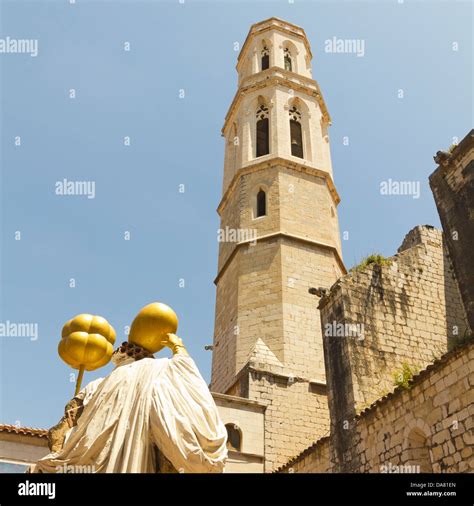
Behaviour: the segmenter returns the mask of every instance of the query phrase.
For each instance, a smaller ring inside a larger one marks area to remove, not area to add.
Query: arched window
[[[285,70],[290,71],[292,71],[292,61],[290,49],[286,48],[284,50],[284,66]]]
[[[261,53],[261,69],[262,71],[268,69],[269,67],[269,51],[266,45],[264,45],[262,50]]]
[[[265,191],[261,190],[257,193],[256,212],[256,217],[266,216],[266,196]]]
[[[257,109],[256,116],[257,121],[256,124],[256,157],[263,156],[269,154],[269,112],[268,108],[263,104]]]
[[[300,158],[304,158],[303,149],[302,127],[301,122],[301,114],[295,106],[292,106],[289,112],[290,116],[290,134],[291,154]]]
[[[241,432],[239,428],[234,424],[227,424],[225,425],[227,432],[228,437],[227,440],[227,447],[229,450],[240,451],[241,449]]]
[[[403,455],[404,464],[410,466],[409,469],[413,468],[412,472],[430,473],[433,472],[429,449],[427,442],[427,438],[422,430],[416,427],[409,432],[407,439],[407,445],[404,457]]]

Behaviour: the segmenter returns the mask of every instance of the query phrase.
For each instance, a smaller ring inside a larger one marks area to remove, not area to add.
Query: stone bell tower
[[[308,293],[309,287],[330,287],[345,271],[341,253],[337,209],[340,200],[333,181],[328,134],[330,118],[317,82],[312,79],[311,50],[305,33],[302,28],[275,17],[252,25],[238,58],[238,89],[226,117],[222,132],[225,139],[225,155],[222,199],[218,207],[222,231],[219,252],[211,390],[263,402],[267,405],[265,419],[265,467],[267,472],[279,466],[327,433],[329,426],[321,329],[316,298]]]

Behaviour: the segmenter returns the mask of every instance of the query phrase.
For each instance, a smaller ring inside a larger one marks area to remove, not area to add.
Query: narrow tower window
[[[261,69],[262,71],[268,69],[269,67],[269,51],[267,47],[265,46],[264,46],[261,53]]]
[[[290,71],[292,71],[292,60],[290,50],[287,48],[285,48],[284,51],[284,64],[285,70]]]
[[[294,105],[289,111],[290,117],[290,133],[291,153],[292,155],[300,158],[304,158],[303,153],[303,144],[302,133],[301,118],[301,114]]]
[[[256,217],[266,216],[266,195],[264,191],[260,190],[257,195],[257,210]]]
[[[258,109],[256,113],[256,157],[265,156],[263,155],[269,154],[269,118],[268,109],[263,103]]]

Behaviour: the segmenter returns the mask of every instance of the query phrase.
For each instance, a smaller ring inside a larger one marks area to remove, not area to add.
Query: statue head
[[[140,310],[131,325],[128,341],[131,344],[137,345],[143,348],[147,351],[153,354],[161,350],[165,345],[168,334],[175,334],[178,327],[178,319],[176,313],[167,305],[159,302],[155,302],[147,305]]]

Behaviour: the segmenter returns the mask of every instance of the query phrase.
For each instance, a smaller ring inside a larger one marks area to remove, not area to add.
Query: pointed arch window
[[[261,52],[261,70],[263,71],[269,68],[269,51],[268,47],[264,45],[264,46]]]
[[[301,122],[301,113],[295,106],[291,107],[289,112],[290,116],[290,137],[291,153],[292,155],[300,158],[304,158],[303,147],[302,127]]]
[[[269,111],[267,105],[261,104],[257,110],[256,115],[256,157],[263,156],[269,154]]]
[[[257,195],[256,200],[257,198],[256,207],[256,217],[266,216],[266,194],[264,190],[260,189]]]
[[[285,48],[284,51],[284,66],[285,70],[290,71],[292,71],[292,66],[293,68],[291,54],[289,48]]]

